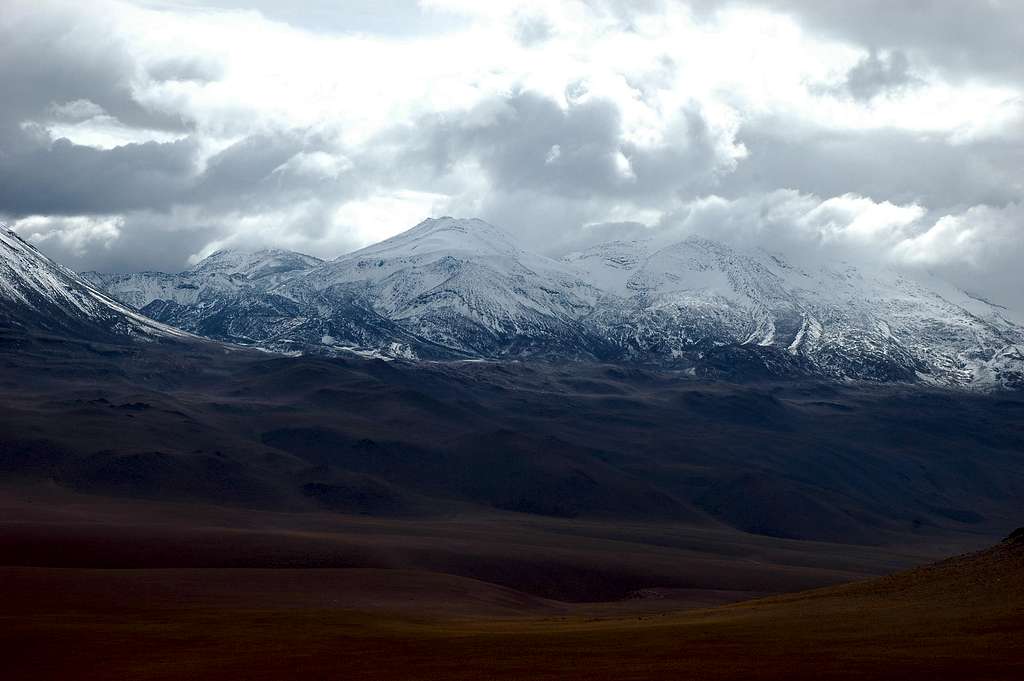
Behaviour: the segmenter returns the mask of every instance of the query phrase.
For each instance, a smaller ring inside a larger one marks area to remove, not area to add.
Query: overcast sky
[[[978,294],[1019,309],[1024,306],[1024,3],[1013,0],[756,0],[503,2],[468,0],[247,0],[0,0],[0,217],[59,260],[78,269],[175,271],[217,248],[279,246],[329,258],[397,233],[432,215],[478,216],[518,234],[523,246],[555,255],[609,238],[704,236],[796,254],[931,270]]]

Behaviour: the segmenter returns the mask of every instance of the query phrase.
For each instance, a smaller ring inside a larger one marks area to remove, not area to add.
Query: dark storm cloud
[[[15,217],[34,214],[57,215],[106,214],[143,209],[161,210],[180,204],[213,206],[219,204],[226,209],[238,209],[243,201],[248,208],[276,203],[300,193],[317,190],[317,182],[297,182],[286,174],[275,176],[274,171],[291,158],[310,147],[299,133],[287,132],[278,134],[261,134],[247,137],[210,158],[201,174],[196,167],[197,144],[192,138],[166,143],[149,142],[102,149],[74,144],[65,139],[36,138],[34,144],[23,143],[17,152],[0,155],[0,205],[5,213]]]
[[[191,197],[196,203],[219,197],[266,197],[267,183],[275,169],[306,148],[298,134],[283,133],[279,134],[259,134],[248,137],[232,145],[211,158]]]
[[[921,82],[909,72],[909,61],[904,52],[898,50],[893,52],[887,57],[881,56],[873,49],[870,54],[853,67],[847,74],[846,87],[855,98],[868,101],[881,94],[900,89]]]
[[[51,105],[80,100],[90,100],[126,126],[178,132],[189,131],[191,124],[176,113],[156,111],[142,106],[135,99],[130,85],[138,64],[121,42],[109,35],[95,18],[80,12],[34,12],[22,5],[11,9],[11,13],[0,25],[0,90],[3,94],[3,104],[0,108],[0,144],[16,133],[18,124],[27,119],[38,119]]]
[[[663,145],[644,147],[622,140],[622,117],[615,103],[599,99],[571,102],[565,110],[546,96],[522,91],[507,97],[495,97],[462,116],[429,117],[406,133],[413,155],[442,171],[469,157],[477,159],[494,186],[504,191],[527,190],[571,198],[585,198],[597,195],[626,197],[697,193],[713,186],[718,174],[731,166],[732,160],[721,156],[706,121],[695,107],[680,111]]]
[[[898,48],[902,45],[922,51],[934,62],[953,72],[971,76],[990,76],[999,75],[1018,80],[1024,79],[1024,62],[1020,58],[1020,48],[1024,43],[1024,2],[917,0],[905,2],[889,2],[881,0],[853,3],[836,0],[781,0],[781,6],[791,5],[811,27],[819,26],[840,35],[846,35],[870,46]]]
[[[211,157],[201,173],[195,168],[196,142],[190,138],[170,143],[131,144],[107,150],[77,145],[63,139],[52,141],[43,133],[16,153],[0,155],[0,217],[10,222],[29,215],[69,216],[121,214],[118,237],[84,249],[75,240],[65,241],[55,231],[40,243],[46,252],[59,261],[79,270],[130,271],[145,269],[176,271],[186,266],[188,258],[213,242],[233,235],[226,226],[234,220],[303,207],[304,220],[290,227],[290,237],[322,238],[329,225],[332,205],[366,186],[351,176],[309,177],[287,163],[323,147],[323,140],[300,131],[288,131],[276,134],[259,134],[244,139]],[[242,247],[274,246],[273,238],[243,233],[243,241],[233,244]]]
[[[703,209],[701,228],[756,219],[767,195],[788,197],[805,214],[817,202],[849,194],[900,204],[918,203],[936,217],[978,206],[1019,206],[1024,194],[1024,130],[1013,129],[1013,102],[974,131],[915,124],[918,90],[976,79],[1004,85],[1024,82],[1019,47],[1024,41],[1024,3],[802,0],[693,0],[699,21],[713,19],[717,9],[749,6],[786,12],[811,38],[842,41],[863,51],[859,63],[839,59],[827,84],[801,84],[824,106],[795,110],[802,103],[743,82],[727,95],[707,89],[717,74],[715,62],[691,63],[686,52],[658,46],[643,60],[594,58],[574,53],[561,62],[554,52],[577,29],[594,34],[641,33],[660,23],[639,21],[638,14],[663,11],[675,0],[584,0],[594,12],[571,26],[556,12],[510,13],[501,28],[510,40],[481,56],[487,73],[470,71],[462,83],[477,94],[439,103],[423,98],[394,105],[389,96],[407,83],[383,67],[368,79],[386,95],[381,109],[366,105],[368,87],[334,110],[310,93],[322,55],[331,53],[339,33],[357,33],[375,49],[400,52],[411,37],[428,65],[445,48],[443,32],[476,21],[402,0],[381,11],[380,3],[319,0],[301,6],[264,0],[147,0],[167,14],[136,22],[135,7],[17,1],[0,13],[0,215],[13,219],[30,215],[118,217],[118,235],[98,232],[96,244],[53,231],[45,247],[76,267],[108,269],[183,268],[186,258],[217,240],[237,246],[323,244],[326,251],[374,233],[374,224],[341,225],[341,220],[378,220],[373,206],[336,216],[348,199],[400,203],[404,194],[438,195],[448,213],[479,216],[518,232],[526,246],[550,252],[599,240],[641,235],[685,204],[714,193],[732,200]],[[487,59],[507,53],[513,61],[525,54],[516,45],[528,46],[533,57],[552,49],[552,81],[565,89],[566,103],[525,89],[523,83],[548,82],[546,73],[503,79],[503,67],[516,74],[520,63],[490,64]],[[155,46],[145,32],[172,16],[186,27],[224,32],[224,47]],[[55,139],[51,130],[87,130],[92,119],[129,132],[122,139],[183,139],[100,149]],[[260,42],[316,46],[304,57],[243,61],[248,42],[230,33],[235,21],[260,33]],[[260,71],[279,65],[286,77],[277,81],[283,105],[266,98]],[[873,125],[866,117],[876,109],[905,128],[850,129],[843,121]],[[253,13],[190,11],[181,7],[255,11],[319,36],[260,21]],[[143,37],[117,32],[103,12],[117,10]],[[969,219],[1017,220],[1018,210],[970,214]],[[832,105],[852,115],[809,121]],[[446,92],[449,65],[442,60],[439,78],[437,93]],[[1005,267],[1005,281],[1020,281],[1015,268]],[[645,145],[630,141],[638,129],[648,136]]]
[[[1024,182],[1019,169],[1024,166],[1024,139],[983,139],[952,144],[946,136],[893,129],[880,129],[837,131],[780,117],[748,123],[739,130],[738,138],[750,152],[733,173],[723,178],[719,191],[728,197],[789,187],[828,198],[850,192],[896,203],[920,203],[934,210],[950,210],[974,204],[1002,205],[1024,196]]]
[[[900,50],[920,56],[952,77],[1024,82],[1024,61],[1020,57],[1024,36],[1024,2],[1013,0],[835,0],[691,0],[686,3],[704,12],[726,7],[749,6],[761,7],[789,14],[808,32],[825,37],[837,38],[872,49]]]
[[[144,210],[125,213],[121,222],[115,248],[96,248],[80,249],[57,238],[46,239],[40,242],[41,249],[50,257],[76,271],[134,272],[142,269],[167,272],[176,272],[186,268],[190,257],[211,242],[227,235],[226,227],[202,213],[189,210],[164,212]]]
[[[188,187],[193,173],[195,145],[191,139],[168,143],[131,144],[107,150],[73,144],[65,139],[52,139],[41,122],[53,117],[61,107],[108,115],[126,127],[184,133],[192,127],[178,115],[150,110],[136,102],[130,85],[138,66],[120,42],[105,35],[93,17],[75,12],[34,12],[17,5],[5,19],[0,44],[0,88],[5,102],[0,108],[0,211],[12,217],[36,213],[60,215],[102,213],[166,206]]]
[[[374,149],[393,149],[393,154],[358,158],[356,166],[405,185],[443,191],[447,180],[465,170],[466,161],[472,161],[485,175],[489,189],[467,204],[456,198],[449,208],[452,213],[474,215],[513,230],[524,245],[549,254],[564,252],[584,242],[580,226],[604,219],[619,206],[636,203],[656,205],[702,194],[717,186],[720,177],[730,171],[736,162],[728,137],[720,140],[695,105],[681,110],[666,132],[665,141],[645,147],[623,140],[623,119],[617,104],[603,99],[583,99],[584,91],[572,92],[565,108],[546,96],[528,91],[493,97],[464,113],[426,116],[413,126],[392,130],[373,143]]]
[[[76,145],[64,138],[51,142],[45,140],[33,145],[22,144],[19,152],[0,155],[0,206],[4,212],[16,217],[30,214],[67,215],[109,213],[145,208],[161,208],[172,204],[192,184],[194,145],[189,139],[168,143],[131,144],[108,150]],[[11,139],[0,141],[9,150]]]

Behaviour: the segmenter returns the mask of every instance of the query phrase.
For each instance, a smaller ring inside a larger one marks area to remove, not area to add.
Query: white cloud
[[[106,114],[102,107],[87,99],[77,99],[59,104],[53,102],[49,108],[49,113],[57,119],[67,119],[79,121]]]
[[[124,220],[121,216],[79,216],[75,217],[43,216],[37,215],[26,217],[15,221],[9,226],[21,236],[36,244],[56,243],[63,249],[79,255],[92,247],[108,248],[120,235]]]
[[[828,199],[801,217],[798,223],[805,229],[814,232],[818,240],[828,243],[832,241],[852,243],[868,246],[884,243],[898,237],[907,228],[925,215],[925,209],[916,205],[895,205],[887,201],[877,203],[870,198],[851,194]]]
[[[937,266],[961,264],[976,267],[985,266],[1000,260],[1017,259],[1024,254],[1024,245],[1020,237],[1020,230],[1024,222],[1024,204],[1011,204],[1004,207],[974,206],[961,213],[942,216],[926,229],[897,243],[893,249],[896,257],[909,263],[931,266]]]
[[[891,127],[954,133],[974,126],[985,114],[1014,96],[1013,90],[969,82],[953,85],[936,80],[919,91],[867,103],[822,92],[816,84],[841,81],[865,54],[861,49],[809,36],[788,16],[750,9],[723,10],[710,21],[697,21],[682,3],[668,3],[660,15],[641,16],[628,28],[593,2],[481,3],[444,0],[425,3],[426,7],[464,14],[473,20],[460,30],[440,35],[398,39],[377,36],[316,34],[269,20],[254,11],[159,11],[114,4],[114,37],[126,44],[142,65],[132,85],[140,102],[155,109],[184,114],[212,135],[231,136],[270,126],[283,128],[314,127],[337,129],[348,144],[364,142],[383,129],[414,120],[425,112],[464,111],[490,97],[519,86],[563,101],[567,90],[614,101],[623,115],[624,139],[640,144],[662,143],[677,109],[691,100],[716,111],[711,122],[732,128],[735,122],[722,119],[797,111],[810,118],[844,128]],[[181,54],[183,44],[195,58],[217,65],[218,78],[209,81],[152,79],[147,64],[162,64]],[[534,16],[552,28],[551,37],[537,45],[522,45],[515,37],[523,16]]]
[[[662,243],[698,234],[746,248],[760,248],[806,262],[845,260],[869,267],[880,266],[935,273],[967,291],[988,295],[1024,318],[1024,301],[1021,297],[1020,263],[1024,261],[1024,241],[1021,237],[1021,227],[1024,223],[1024,202],[997,208],[981,205],[955,213],[933,216],[916,204],[899,205],[851,194],[825,199],[791,190],[781,190],[764,194],[752,194],[734,200],[711,196],[688,202],[656,220],[645,220],[647,235]]]
[[[558,160],[561,155],[561,148],[559,144],[553,144],[549,149],[544,161],[546,165],[554,164]]]
[[[97,115],[83,120],[69,123],[63,122],[54,122],[44,125],[54,139],[67,139],[75,144],[101,149],[110,149],[130,144],[140,144],[148,142],[169,142],[182,139],[187,135],[127,126],[115,118],[107,115]]]
[[[343,155],[336,155],[321,151],[301,152],[293,156],[287,161],[274,169],[274,173],[283,175],[289,174],[317,179],[336,179],[344,172],[353,168],[353,162]]]
[[[746,2],[696,3],[700,12],[681,2],[424,0],[406,15],[455,17],[441,31],[333,32],[270,19],[281,12],[205,9],[202,2],[102,0],[87,4],[42,0],[8,0],[13,10],[0,20],[0,50],[18,49],[36,23],[61,27],[53,44],[110,76],[100,93],[68,82],[17,117],[25,136],[42,131],[100,151],[138,142],[189,139],[186,160],[149,172],[162,155],[122,154],[121,168],[176,187],[172,204],[138,206],[209,228],[208,243],[187,250],[199,254],[220,245],[289,247],[329,256],[394,234],[433,213],[480,214],[520,233],[530,247],[572,244],[586,224],[636,222],[682,232],[703,232],[754,243],[912,266],[1006,267],[1003,254],[1021,229],[1020,208],[977,205],[1024,199],[1024,183],[1011,179],[1024,161],[1024,93],[1013,82],[963,70],[951,77],[947,63],[929,62],[927,51],[863,44],[817,28],[785,3]],[[41,239],[61,239],[77,253],[114,251],[135,223],[154,230],[153,212],[140,222],[103,217],[33,227]],[[790,167],[803,158],[832,159],[812,170],[837,181],[808,188],[805,171],[774,180],[776,167],[757,158],[759,125],[798,148]],[[254,139],[298,140],[267,162],[257,143],[248,155],[269,168],[220,165],[221,193],[203,186],[204,173],[225,152]],[[944,185],[927,196],[909,179],[885,194],[869,182],[878,159],[896,158],[913,173]],[[957,167],[949,157],[971,149],[960,176],[933,171],[928,153],[944,149],[942,168]],[[545,104],[544,120],[559,131],[534,130],[532,120],[515,120],[543,108],[515,108],[527,96]],[[874,147],[898,135],[906,152],[890,158]],[[762,175],[725,186],[747,166],[765,169]],[[460,145],[429,137],[438,130],[468,141]],[[936,215],[935,192],[951,194]],[[81,212],[117,212],[91,202]],[[60,67],[34,84],[59,81]],[[861,96],[850,94],[851,73],[856,77]],[[520,138],[504,147],[493,135]],[[52,176],[67,181],[63,165]]]
[[[354,246],[361,247],[402,232],[426,217],[444,215],[450,201],[449,197],[441,194],[408,190],[400,190],[395,192],[381,193],[362,199],[350,201],[340,205],[332,214],[332,229],[343,234]]]
[[[999,224],[1008,237],[1010,231],[1002,215],[994,216],[989,209],[978,207],[961,214],[929,219],[926,209],[916,204],[899,205],[854,194],[823,198],[788,189],[763,194],[753,194],[731,200],[713,195],[684,204],[652,227],[668,231],[667,238],[677,238],[689,234],[697,234],[741,245],[796,255],[818,256],[902,265],[932,264],[971,258],[964,246],[976,229],[967,225],[983,221],[991,225]]]

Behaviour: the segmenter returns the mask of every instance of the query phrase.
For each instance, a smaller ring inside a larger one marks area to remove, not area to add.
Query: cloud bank
[[[862,263],[930,270],[1005,305],[1023,307],[1024,207],[1024,73],[1018,50],[1024,39],[1024,8],[1016,3],[916,3],[767,0],[488,2],[431,0],[390,3],[312,1],[301,8],[257,0],[98,0],[94,3],[11,0],[0,17],[0,216],[70,267],[105,270],[179,269],[216,248],[278,246],[330,257],[392,235],[431,215],[479,216],[516,232],[524,246],[556,255],[608,238],[674,238],[693,233],[805,257],[841,257]]]

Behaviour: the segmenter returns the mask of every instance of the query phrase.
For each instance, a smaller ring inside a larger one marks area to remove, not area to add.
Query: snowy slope
[[[84,278],[114,295],[120,300],[141,310],[154,301],[169,301],[182,305],[192,305],[204,300],[217,299],[236,294],[245,289],[265,290],[320,265],[323,261],[308,255],[277,249],[267,249],[253,252],[222,250],[215,252],[188,270],[175,274],[144,272],[121,274],[107,274],[95,272],[82,273]]]
[[[403,234],[339,258],[275,290],[288,297],[327,310],[357,306],[389,320],[413,336],[458,351],[485,355],[540,352],[556,349],[568,355],[587,351],[589,343],[576,320],[589,311],[599,292],[576,272],[557,261],[520,250],[502,230],[483,221],[443,218],[424,221]]]
[[[201,276],[222,275],[232,278],[240,277],[249,282],[267,286],[275,285],[287,280],[300,273],[321,265],[323,261],[317,258],[296,252],[278,249],[266,249],[248,252],[231,249],[227,249],[214,252],[191,268],[188,273]]]
[[[277,249],[254,251],[219,250],[188,270],[175,274],[144,272],[121,274],[84,273],[83,277],[121,301],[164,323],[214,339],[242,343],[267,345],[277,336],[287,336],[304,323],[301,310],[293,301],[268,293],[270,289],[322,264],[321,260],[308,255]]]
[[[75,336],[96,339],[127,337],[145,340],[192,338],[179,330],[153,321],[112,298],[72,271],[57,264],[5,226],[0,226],[0,327],[33,332],[69,333]]]
[[[651,252],[649,244],[639,242],[606,244],[566,257],[564,261],[585,267],[590,277],[619,297],[618,305],[609,301],[598,314],[598,324],[614,332],[616,342],[638,358],[679,357],[721,346],[755,347],[790,355],[793,366],[831,377],[885,380],[922,380],[951,385],[1015,381],[1013,369],[1002,366],[1024,340],[1024,331],[997,306],[969,296],[939,281],[918,282],[892,270],[865,271],[843,264],[801,266],[764,251],[743,252],[706,239],[692,238]]]
[[[808,375],[876,381],[922,381],[951,386],[983,387],[1021,385],[1024,329],[1006,310],[933,278],[918,280],[892,270],[863,270],[844,263],[799,263],[759,250],[745,251],[699,237],[660,247],[649,241],[613,241],[555,260],[523,250],[502,230],[481,220],[430,219],[393,238],[325,263],[287,252],[219,252],[180,276],[145,273],[97,278],[112,294],[161,320],[209,337],[282,349],[325,352],[350,351],[408,357],[499,357],[542,356],[656,363],[710,375]]]

